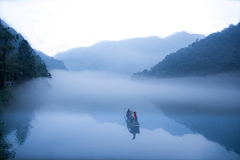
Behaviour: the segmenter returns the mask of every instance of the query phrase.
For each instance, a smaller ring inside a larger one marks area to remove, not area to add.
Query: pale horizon
[[[215,0],[198,0],[194,1],[190,0],[176,1],[178,0],[163,1],[157,1],[153,0],[149,1],[137,1],[133,0],[129,1],[115,1],[103,0],[99,1],[93,0],[88,1],[68,0],[54,0],[50,1],[44,0],[16,0],[10,1],[4,0],[0,0],[0,18],[22,35],[31,44],[34,49],[41,51],[49,56],[53,56],[57,53],[76,47],[85,47],[90,46],[100,41],[108,40],[109,41],[116,41],[125,39],[145,37],[156,36],[163,38],[177,32],[185,31],[190,34],[202,34],[206,36],[212,33],[220,31],[232,24],[236,25],[240,20],[240,1],[228,0],[217,1]]]

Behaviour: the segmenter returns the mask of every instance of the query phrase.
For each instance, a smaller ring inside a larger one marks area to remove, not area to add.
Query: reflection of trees
[[[240,119],[238,115],[235,115],[220,113],[213,112],[209,113],[207,111],[201,112],[198,107],[198,111],[192,109],[191,111],[187,106],[181,107],[178,103],[177,107],[169,106],[165,105],[160,107],[164,114],[168,117],[173,119],[177,122],[181,124],[183,124],[194,132],[197,132],[201,134],[209,140],[214,141],[225,147],[228,151],[232,150],[238,154],[240,153],[240,143],[239,145],[240,139]]]
[[[1,136],[0,139],[0,158],[1,160],[8,159],[13,159],[15,157],[15,153],[16,153],[14,149],[12,149],[12,143],[11,145],[8,141],[4,140],[3,136]]]
[[[19,111],[17,106],[10,106],[6,108],[1,110],[0,119],[1,122],[5,122],[5,126],[4,124],[1,128],[2,135],[1,138],[1,152],[3,153],[3,157],[5,157],[5,159],[12,158],[15,156],[15,151],[12,147],[12,144],[9,143],[6,138],[7,136],[14,132],[16,137],[17,138],[15,138],[18,144],[18,145],[22,145],[26,140],[31,128],[32,128],[31,124],[30,123],[34,117],[34,115],[33,110],[21,111],[22,112]]]
[[[29,132],[32,127],[29,123],[25,123],[27,124],[22,124],[21,126],[17,126],[15,136],[16,134],[16,139],[19,145],[22,145],[26,140]]]
[[[2,109],[1,107],[0,114],[0,122],[5,122],[5,125],[1,127],[2,136],[1,139],[1,151],[3,150],[6,155],[5,157],[9,156],[9,158],[13,157],[15,154],[15,152],[12,148],[11,150],[12,146],[6,139],[7,135],[10,135],[11,133],[15,133],[16,138],[15,138],[18,144],[18,145],[22,145],[26,140],[32,127],[31,122],[34,118],[34,111],[36,107],[40,106],[45,103],[46,103],[46,97],[44,96],[51,87],[48,82],[43,79],[37,79],[39,80],[29,81],[29,82],[14,86],[13,90],[14,95],[16,98],[17,102],[12,104],[5,104]]]
[[[4,121],[6,124],[2,127],[3,129],[3,133],[4,135],[8,135],[12,132],[15,131],[16,139],[19,145],[22,145],[25,141],[29,132],[31,127],[30,123],[34,117],[33,113],[27,112],[28,113],[22,112],[21,113],[15,114],[8,114],[1,116],[5,119],[1,120]]]

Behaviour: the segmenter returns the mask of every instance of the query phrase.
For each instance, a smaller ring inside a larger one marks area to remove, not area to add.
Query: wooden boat
[[[126,115],[125,118],[125,119],[127,123],[130,127],[140,127],[140,124],[135,122],[135,121],[134,117],[130,116],[129,119]]]

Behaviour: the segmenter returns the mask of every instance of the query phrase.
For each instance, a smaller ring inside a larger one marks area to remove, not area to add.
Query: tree
[[[18,39],[18,36],[14,36],[7,30],[10,28],[4,28],[0,22],[0,89],[1,91],[4,87],[6,82],[7,73],[8,63],[9,65],[8,61],[10,57],[12,52],[13,52],[14,48],[12,44],[12,41]]]
[[[1,102],[9,102],[13,100],[14,100],[9,87],[6,87],[6,81],[19,82],[21,82],[29,80],[36,77],[46,77],[51,78],[51,74],[48,71],[46,66],[42,61],[40,57],[36,55],[35,51],[31,48],[30,44],[25,40],[23,38],[20,34],[16,33],[16,35],[12,35],[10,27],[6,28],[4,28],[0,20],[0,104],[1,106]],[[20,36],[21,41],[18,46],[19,38]],[[19,49],[15,50],[15,48],[16,47]]]
[[[30,46],[28,42],[26,40],[22,40],[19,45],[17,56],[18,65],[17,63],[18,69],[18,80],[23,81],[25,81],[31,79],[35,77],[38,77],[36,69],[35,60],[35,55],[33,55],[33,50]]]
[[[46,77],[51,78],[51,74],[49,73],[45,64],[46,63],[43,63],[40,56],[38,55],[34,58],[36,58],[36,65],[37,73],[39,77]]]
[[[162,78],[167,77],[173,77],[196,76],[201,76],[217,74],[222,73],[235,73],[240,72],[240,22],[236,26],[232,25],[228,28],[216,33],[211,34],[204,39],[199,41],[197,40],[188,47],[180,49],[174,53],[168,55],[160,62],[153,67],[148,71],[139,72],[133,75],[135,77],[147,76],[160,77]]]

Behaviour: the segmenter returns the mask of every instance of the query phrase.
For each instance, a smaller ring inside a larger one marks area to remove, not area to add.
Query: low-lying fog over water
[[[15,159],[240,159],[240,86],[238,78],[227,75],[196,78],[156,79],[146,79],[138,80],[125,76],[114,74],[94,72],[73,72],[53,71],[52,79],[31,81],[16,88],[16,93],[17,102],[6,107],[1,114],[0,121],[6,122],[2,127],[4,139],[12,146],[7,150],[15,155]],[[129,127],[124,118],[128,108],[137,113],[140,125],[139,129]]]

